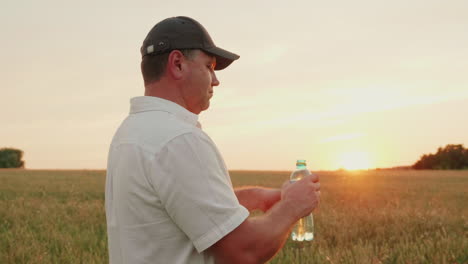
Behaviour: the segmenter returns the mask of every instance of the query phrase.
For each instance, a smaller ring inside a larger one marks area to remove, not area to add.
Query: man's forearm
[[[290,229],[299,217],[294,211],[294,206],[280,201],[273,206],[267,213],[261,216],[249,218],[245,221],[235,230],[219,241],[216,245],[214,250],[217,263],[263,263],[275,255],[275,254],[284,244],[288,236]]]
[[[245,207],[248,211],[252,211],[258,209],[260,209],[261,205],[260,188],[261,187],[251,186],[247,186],[249,187],[245,187],[237,188],[234,190],[240,204]]]
[[[254,264],[263,263],[269,260],[284,244],[291,228],[298,219],[310,213],[318,205],[319,197],[317,193],[320,189],[320,183],[317,175],[313,174],[305,177],[299,181],[294,183],[286,181],[283,185],[278,198],[278,192],[274,190],[271,192],[274,199],[277,199],[265,214],[247,219],[231,232],[217,242],[210,248],[213,252],[217,263],[229,264],[232,263]]]
[[[293,207],[290,205],[283,202],[278,202],[263,216],[252,218],[252,229],[256,230],[255,238],[246,243],[246,250],[255,255],[258,263],[264,263],[270,259],[282,248],[288,237],[292,227],[297,221],[299,219],[293,211]]]

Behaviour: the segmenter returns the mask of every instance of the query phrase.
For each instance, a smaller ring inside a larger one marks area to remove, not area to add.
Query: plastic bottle
[[[312,212],[311,214],[300,219],[295,225],[291,233],[291,239],[294,241],[312,241],[314,238],[314,230],[313,217]],[[307,169],[305,160],[297,160],[296,165],[296,170],[292,172],[290,178],[290,182],[294,182],[302,179],[302,178],[311,174],[311,172]]]

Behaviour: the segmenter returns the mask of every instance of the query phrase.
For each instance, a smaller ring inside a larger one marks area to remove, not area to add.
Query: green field
[[[382,170],[359,172],[319,172],[321,179],[321,204],[314,214],[316,229],[316,240],[302,248],[290,241],[269,263],[464,263],[468,263],[468,171],[402,171]],[[0,263],[107,263],[107,248],[104,206],[104,193],[105,171],[58,171],[0,170]],[[288,172],[232,171],[231,176],[235,186],[256,185],[279,187],[288,176]]]

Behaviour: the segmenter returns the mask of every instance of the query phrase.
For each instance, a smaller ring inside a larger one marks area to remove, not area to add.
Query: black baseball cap
[[[141,50],[142,57],[151,55],[155,55],[179,49],[200,49],[216,57],[216,63],[215,70],[221,70],[227,67],[235,60],[237,60],[240,56],[216,46],[205,28],[198,22],[191,18],[183,16],[178,16],[165,19],[155,25],[150,31],[143,42]]]

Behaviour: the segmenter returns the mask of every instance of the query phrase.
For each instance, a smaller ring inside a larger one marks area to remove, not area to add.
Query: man
[[[130,113],[116,132],[110,147],[106,183],[106,216],[107,220],[110,264],[160,263],[165,264],[190,263],[263,263],[272,257],[283,245],[291,228],[299,218],[308,214],[317,206],[319,185],[317,176],[311,176],[293,184],[285,183],[281,190],[251,187],[233,190],[227,169],[217,147],[202,130],[197,115],[208,108],[214,87],[220,85],[214,71],[226,68],[239,56],[215,46],[207,31],[196,21],[187,17],[175,17],[166,19],[155,25],[143,42],[141,67],[145,85],[145,96],[132,98]],[[259,209],[267,212],[261,216],[248,218],[249,211]]]

